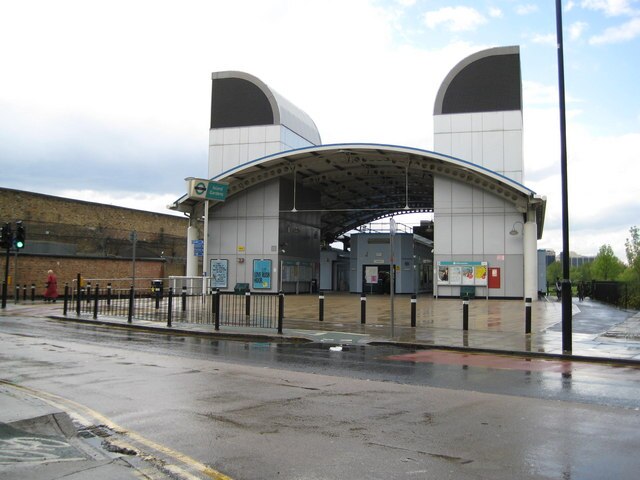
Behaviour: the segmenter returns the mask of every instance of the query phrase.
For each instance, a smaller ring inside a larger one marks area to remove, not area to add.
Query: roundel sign
[[[199,182],[194,186],[194,190],[196,194],[200,195],[204,195],[205,191],[206,193],[207,188],[206,184],[203,182]]]

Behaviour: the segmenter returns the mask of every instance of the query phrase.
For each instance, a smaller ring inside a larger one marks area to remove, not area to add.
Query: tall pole
[[[136,260],[136,253],[137,235],[137,231],[133,230],[130,235],[130,239],[132,242],[132,285],[135,290],[136,268],[135,264]]]
[[[564,71],[563,48],[562,19],[562,0],[556,0],[556,15],[558,59],[560,127],[561,167],[562,189],[562,222],[563,244],[563,257],[562,266],[563,274],[561,295],[562,305],[562,351],[571,353],[572,349],[572,306],[570,276],[569,222],[568,201],[566,128]]]
[[[391,337],[392,339],[395,335],[395,316],[394,305],[395,283],[395,270],[394,243],[394,239],[396,232],[396,223],[392,216],[390,222],[390,315]]]

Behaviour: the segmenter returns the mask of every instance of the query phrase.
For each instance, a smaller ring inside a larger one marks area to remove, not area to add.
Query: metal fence
[[[284,302],[284,293],[223,292],[216,289],[203,293],[200,288],[190,289],[188,285],[182,285],[177,291],[173,286],[165,287],[165,284],[173,284],[156,278],[149,287],[117,286],[123,282],[111,281],[104,286],[94,279],[77,288],[83,283],[76,283],[73,287],[65,286],[64,295],[64,315],[74,311],[78,315],[90,315],[95,319],[106,316],[117,317],[126,317],[129,323],[139,320],[161,322],[171,326],[173,322],[208,324],[214,325],[216,330],[221,326],[236,326],[278,329],[282,333]]]
[[[633,283],[609,281],[592,281],[588,294],[591,298],[625,309],[640,309],[640,283]]]

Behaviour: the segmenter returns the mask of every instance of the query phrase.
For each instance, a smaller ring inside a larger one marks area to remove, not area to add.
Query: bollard
[[[36,288],[35,284],[32,283],[31,286],[31,301],[34,302],[35,300],[35,294]]]
[[[247,326],[249,323],[251,312],[251,295],[250,291],[246,291],[248,292],[245,292],[245,312]]]
[[[463,330],[466,331],[468,330],[468,317],[469,301],[467,296],[463,301]]]
[[[159,309],[160,305],[160,301],[162,294],[162,288],[158,286],[156,286],[154,287],[155,293],[155,309]]]
[[[181,298],[182,302],[182,310],[183,312],[186,311],[187,305],[187,288],[186,286],[182,286]]]
[[[168,294],[169,295],[168,300],[168,306],[167,323],[167,327],[172,327],[172,306],[173,300],[172,302],[173,294],[173,287],[169,287]]]
[[[416,327],[416,309],[417,303],[416,294],[411,295],[411,327]]]
[[[528,297],[525,300],[525,333],[530,335],[531,331],[531,315],[532,299]]]
[[[99,284],[96,284],[95,289],[94,301],[93,318],[97,320],[98,312],[98,306],[99,288]]]
[[[360,298],[361,302],[361,324],[365,324],[366,322],[366,295],[363,291]]]
[[[81,275],[79,272],[77,275],[77,280],[76,287],[77,291],[76,300],[76,315],[80,316],[81,304]]]
[[[68,283],[65,283],[64,290],[63,312],[63,315],[66,316],[68,311],[69,290],[69,288]]]
[[[107,302],[106,300],[107,307],[110,307],[111,305],[112,287],[112,284],[109,282],[107,285]]]
[[[19,303],[20,297],[20,285],[16,285],[15,290],[15,300],[14,300],[16,304]]]
[[[131,284],[129,296],[128,317],[128,323],[132,323],[133,314],[134,308],[134,286],[132,285]]]
[[[217,288],[213,290],[213,303],[215,323],[215,331],[219,331],[220,327],[220,295],[219,288],[218,290]]]
[[[284,306],[284,292],[280,291],[278,295],[279,299],[278,304],[278,334],[283,334],[283,328]]]
[[[86,298],[86,302],[88,305],[91,301],[91,290],[92,292],[91,282],[87,282],[86,289],[85,288]]]
[[[7,286],[5,282],[3,280],[2,287],[2,307],[3,309],[6,308],[7,289]]]
[[[23,301],[27,302],[27,286],[26,283],[23,287]]]
[[[324,293],[321,291],[319,294],[319,321],[322,322],[324,318]]]

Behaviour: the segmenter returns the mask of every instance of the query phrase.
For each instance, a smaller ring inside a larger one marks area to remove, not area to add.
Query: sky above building
[[[238,70],[253,74],[310,115],[318,127],[323,143],[371,142],[433,149],[433,101],[443,78],[460,60],[479,50],[497,46],[520,45],[523,83],[525,185],[548,199],[545,229],[538,248],[562,249],[562,228],[556,24],[555,2],[503,0],[480,1],[396,0],[186,0],[182,1],[112,0],[0,0],[0,186],[167,213],[166,206],[185,192],[185,177],[206,177],[207,169],[211,71]],[[570,250],[586,255],[594,255],[606,243],[625,261],[624,244],[631,226],[640,224],[640,96],[637,92],[640,68],[640,0],[579,0],[563,2],[564,50],[567,114]]]

